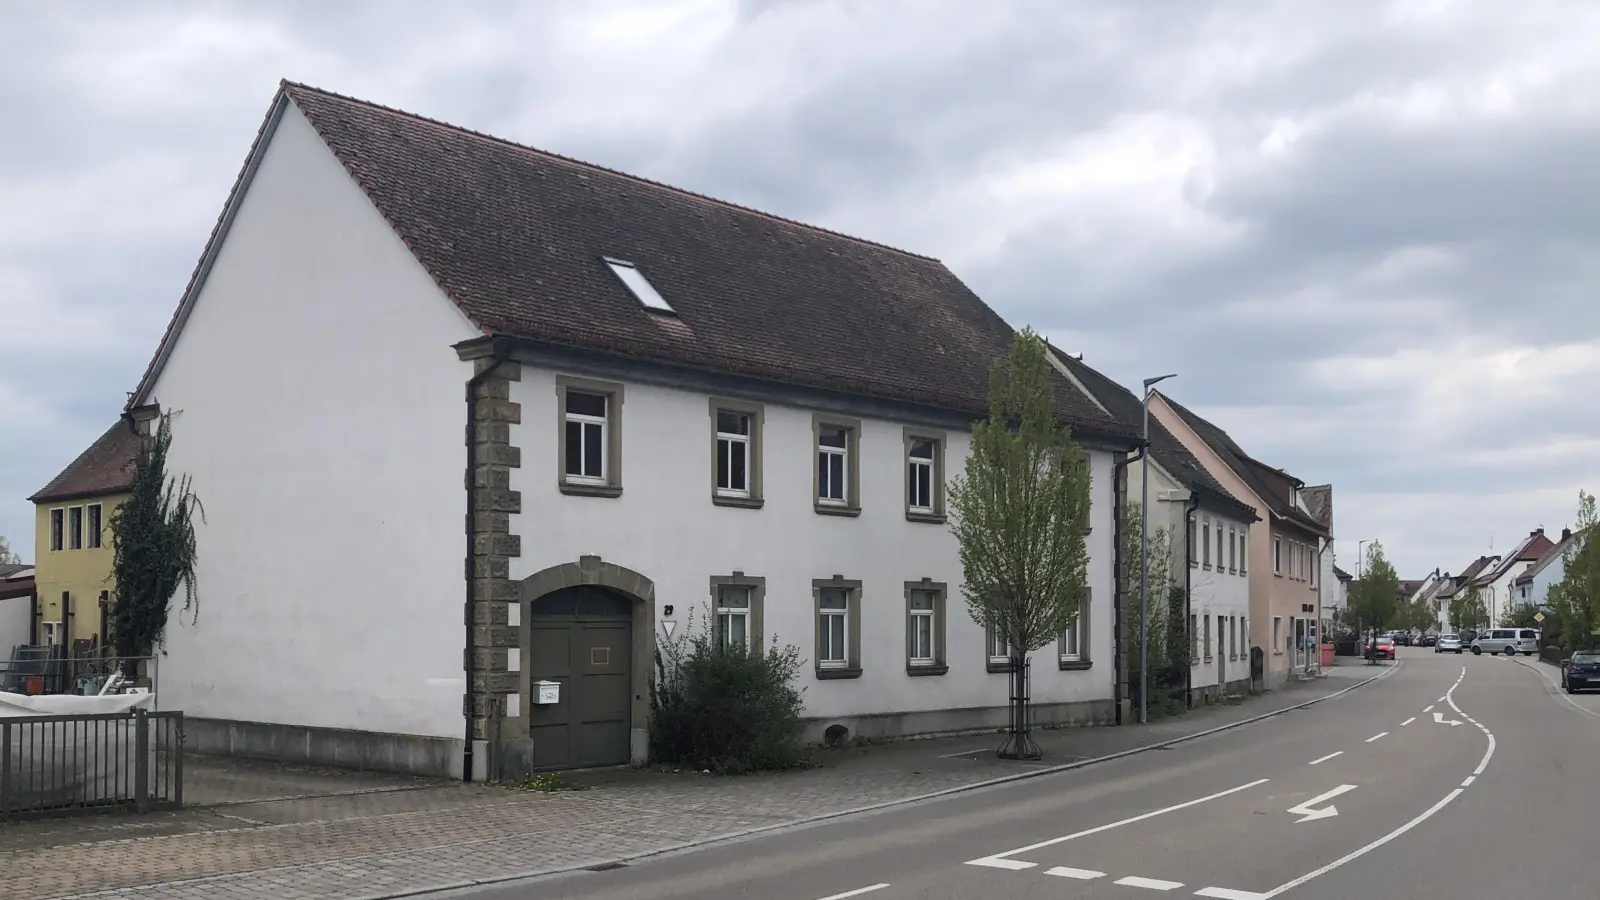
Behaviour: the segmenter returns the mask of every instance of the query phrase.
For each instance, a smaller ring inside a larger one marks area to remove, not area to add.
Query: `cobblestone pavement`
[[[390,784],[351,793],[239,802],[154,816],[105,818],[0,826],[0,866],[7,900],[38,900],[89,895],[157,900],[348,900],[372,898],[569,869],[647,855],[727,836],[916,797],[1156,743],[1284,709],[1354,685],[1375,671],[1363,666],[1340,666],[1320,680],[1143,726],[1051,730],[1039,734],[1046,758],[1036,763],[999,761],[987,753],[998,741],[994,734],[915,741],[826,753],[822,767],[789,773],[733,778],[643,770],[583,775],[588,791],[543,793],[462,784]]]

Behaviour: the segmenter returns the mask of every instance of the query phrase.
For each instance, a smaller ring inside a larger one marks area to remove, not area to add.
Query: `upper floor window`
[[[858,488],[858,445],[860,425],[859,421],[818,415],[814,417],[816,456],[814,498],[817,512],[832,514],[854,515],[859,514]]]
[[[943,460],[944,438],[942,434],[914,431],[908,428],[904,435],[907,486],[906,493],[907,518],[914,521],[929,521],[940,522],[944,520]]]
[[[1191,514],[1188,519],[1187,535],[1188,539],[1188,558],[1191,566],[1200,566],[1198,533],[1196,517]]]
[[[50,510],[50,550],[57,551],[64,549],[65,517],[65,510],[60,508]]]
[[[560,446],[560,485],[563,493],[616,496],[621,494],[621,429],[620,408],[623,398],[622,385],[558,376],[557,390],[562,422],[562,434]]]
[[[1238,536],[1234,527],[1230,526],[1228,530],[1228,569],[1231,573],[1237,571],[1237,540]]]
[[[1209,569],[1211,565],[1211,526],[1209,518],[1202,519],[1202,532],[1201,536],[1202,552],[1202,566]]]
[[[103,539],[102,504],[91,504],[85,507],[86,513],[86,524],[85,545],[89,548],[101,548]]]
[[[80,506],[69,508],[68,515],[68,549],[81,549],[83,545],[83,519],[84,509]]]
[[[1239,534],[1239,564],[1238,568],[1239,574],[1243,575],[1247,574],[1248,544],[1247,536],[1248,534],[1248,525],[1246,528],[1241,530]]]
[[[1216,527],[1215,541],[1216,545],[1216,567],[1219,572],[1223,569],[1224,563],[1224,533],[1222,524],[1219,520]]]
[[[1308,547],[1309,558],[1308,575],[1309,583],[1312,588],[1317,587],[1317,582],[1318,570],[1320,566],[1320,561],[1315,547]]]
[[[1274,574],[1280,575],[1283,574],[1283,564],[1282,541],[1280,537],[1274,536],[1272,539],[1272,561]]]
[[[760,405],[712,398],[711,403],[713,465],[712,469],[713,502],[722,505],[760,507],[762,500],[762,443],[763,409]]]

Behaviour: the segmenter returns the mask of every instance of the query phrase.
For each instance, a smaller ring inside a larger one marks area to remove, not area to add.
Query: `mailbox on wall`
[[[534,702],[538,705],[551,705],[560,703],[560,682],[540,680],[534,683]]]

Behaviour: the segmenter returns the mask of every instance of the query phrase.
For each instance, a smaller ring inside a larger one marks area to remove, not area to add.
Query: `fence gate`
[[[175,711],[154,712],[137,709],[124,713],[0,717],[0,820],[37,816],[106,811],[119,808],[142,812],[183,806],[183,712]]]

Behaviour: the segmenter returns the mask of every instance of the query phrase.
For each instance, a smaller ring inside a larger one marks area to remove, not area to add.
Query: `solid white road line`
[[[1212,898],[1219,900],[1259,900],[1266,895],[1255,892],[1213,887],[1207,887],[1195,892],[1197,896]]]
[[[1155,879],[1145,878],[1138,876],[1128,876],[1116,881],[1115,884],[1165,891],[1169,891],[1183,886],[1182,882],[1177,882]]]
[[[1340,750],[1319,758],[1310,762],[1309,765],[1316,765],[1334,758],[1343,754],[1345,752]]]
[[[1046,875],[1070,878],[1080,880],[1091,880],[1103,877],[1107,873],[1090,870],[1059,866],[1044,871]]]
[[[1366,743],[1370,743],[1375,741],[1388,734],[1390,732],[1381,732],[1365,740]]]
[[[823,898],[820,900],[844,900],[848,898],[854,897],[878,890],[890,886],[888,882],[861,888]]]
[[[1189,801],[1074,833],[979,859],[969,860],[966,864],[1013,870],[1032,868],[1038,864],[1003,858],[1069,841],[1193,806],[1243,791],[1268,782],[1265,777],[1233,788]]]
[[[1411,717],[1401,723],[1402,727],[1406,726],[1410,724],[1416,720],[1416,717]]]
[[[1399,837],[1433,816],[1463,793],[1465,789],[1457,787],[1428,809],[1399,827],[1339,859],[1259,895],[1259,900],[1269,900],[1359,858]],[[1456,682],[1441,701],[1446,702],[1461,716],[1479,727],[1488,739],[1488,748],[1472,777],[1480,776],[1495,752],[1495,739],[1488,729],[1465,714],[1453,701],[1453,691],[1460,685],[1466,674],[1464,666]]]

